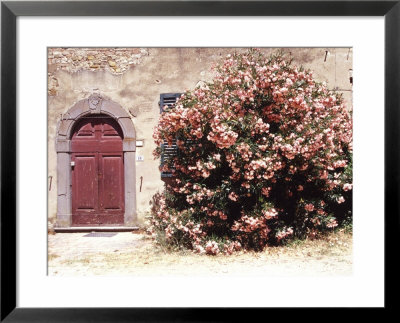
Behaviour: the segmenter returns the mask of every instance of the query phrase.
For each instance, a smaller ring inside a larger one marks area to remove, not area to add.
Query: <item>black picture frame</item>
[[[223,321],[235,321],[245,312],[256,320],[262,309],[238,309],[216,308],[212,309],[152,308],[16,308],[16,195],[17,183],[16,165],[17,161],[16,150],[17,129],[16,118],[17,113],[16,106],[16,19],[20,16],[384,16],[385,24],[385,184],[385,309],[389,309],[397,305],[390,291],[397,289],[399,279],[391,274],[390,268],[395,267],[393,263],[398,256],[397,242],[391,240],[399,235],[399,150],[400,66],[400,0],[394,1],[100,1],[94,7],[93,2],[77,1],[70,2],[46,1],[5,1],[1,3],[1,322],[111,322],[146,321],[150,322]]]

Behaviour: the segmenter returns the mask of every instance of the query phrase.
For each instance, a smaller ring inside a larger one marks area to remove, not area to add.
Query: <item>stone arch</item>
[[[116,120],[122,129],[123,137],[125,201],[124,226],[131,226],[137,224],[136,206],[136,174],[135,170],[136,132],[132,121],[128,113],[117,103],[99,94],[93,94],[89,97],[79,101],[69,109],[66,113],[62,115],[57,128],[56,141],[57,163],[57,227],[70,227],[72,222],[71,189],[71,142],[72,130],[75,124],[80,118],[93,114],[104,114],[108,115]]]

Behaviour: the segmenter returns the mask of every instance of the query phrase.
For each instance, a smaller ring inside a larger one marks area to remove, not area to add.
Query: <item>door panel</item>
[[[89,138],[87,137],[94,138],[95,136],[95,131],[94,124],[91,122],[85,122],[85,120],[81,120],[83,121],[80,121],[80,125],[79,129],[75,134],[76,137],[86,137],[85,139]]]
[[[75,164],[72,168],[72,210],[73,214],[72,219],[72,225],[88,224],[98,224],[98,153],[84,154],[73,154],[71,160]]]
[[[104,122],[103,125],[102,137],[111,137],[118,138],[122,137],[119,131],[114,127],[110,124],[106,122]]]
[[[112,139],[106,140],[103,139],[98,141],[98,146],[99,144],[98,151],[101,152],[122,152],[122,142],[123,141],[119,140],[120,141]]]
[[[75,210],[95,211],[97,209],[98,195],[97,193],[98,189],[97,172],[98,174],[97,154],[90,155],[82,155],[84,156],[75,155],[73,159],[75,166],[73,167],[74,179],[75,180],[74,185],[75,190],[73,192],[74,194]]]
[[[124,194],[123,179],[123,170],[122,155],[112,155],[100,154],[100,174],[99,178],[100,186],[101,198],[100,205],[101,209],[106,210],[119,210],[123,209]]]

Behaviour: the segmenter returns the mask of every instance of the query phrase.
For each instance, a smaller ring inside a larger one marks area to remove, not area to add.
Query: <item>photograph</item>
[[[49,276],[285,276],[351,276],[353,268],[353,47],[269,47],[253,48],[231,47],[89,47],[47,47],[47,167],[48,175],[47,210],[47,272]]]
[[[158,322],[231,322],[240,320],[238,313],[252,318],[271,311],[297,312],[302,309],[374,308],[388,310],[393,307],[391,270],[397,246],[399,203],[399,105],[400,1],[321,1],[200,1],[196,0],[168,1],[35,1],[5,0],[1,2],[1,203],[1,322],[125,322],[129,321]]]

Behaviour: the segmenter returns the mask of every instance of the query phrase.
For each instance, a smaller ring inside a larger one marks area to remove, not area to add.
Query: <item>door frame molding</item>
[[[136,132],[130,116],[119,104],[97,93],[79,101],[70,108],[66,113],[62,115],[58,123],[55,146],[57,154],[57,216],[56,227],[60,228],[71,227],[72,221],[71,167],[71,142],[72,130],[76,122],[81,118],[89,115],[104,114],[108,115],[116,120],[122,129],[123,135],[124,173],[125,206],[124,221],[124,226],[131,226],[137,225],[136,200],[136,168],[135,152],[136,148]]]

